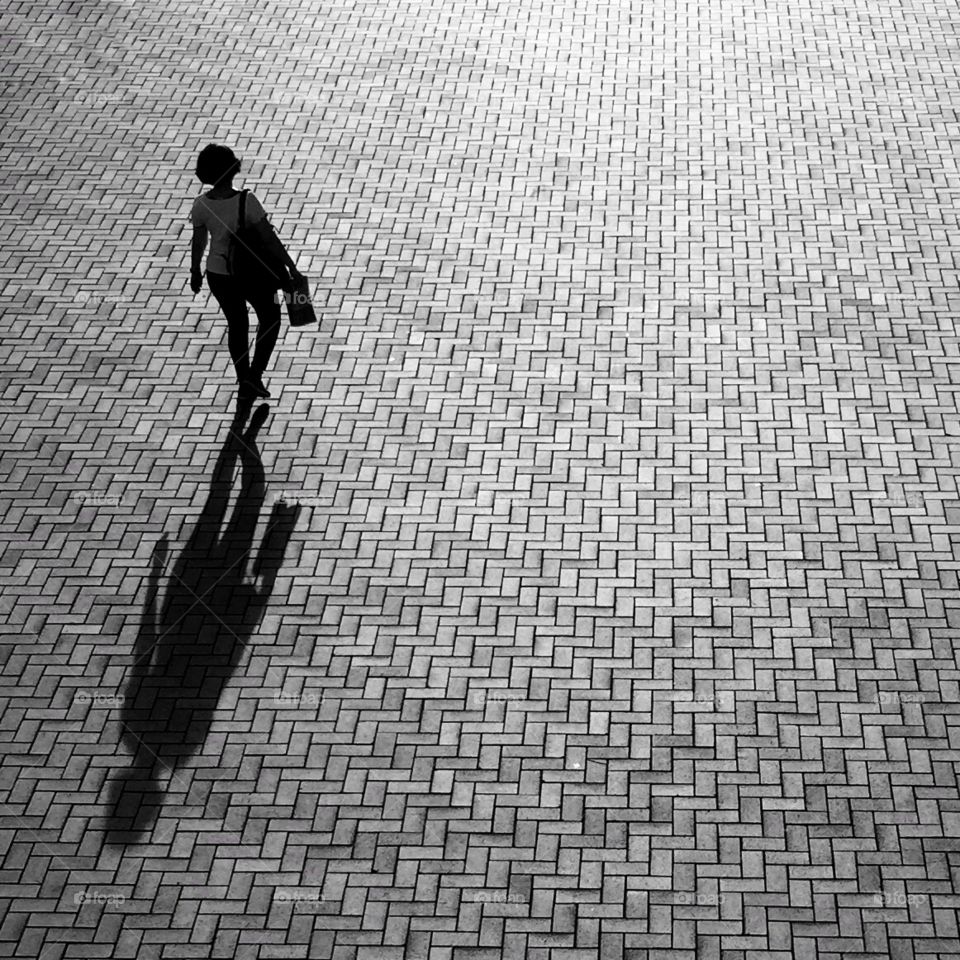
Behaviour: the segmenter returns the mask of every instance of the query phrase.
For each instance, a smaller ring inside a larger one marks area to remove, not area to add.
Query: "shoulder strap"
[[[238,231],[242,231],[245,226],[245,206],[248,190],[243,190],[240,194],[238,225]]]

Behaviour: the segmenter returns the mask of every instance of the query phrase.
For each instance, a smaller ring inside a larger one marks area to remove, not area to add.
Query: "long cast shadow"
[[[111,784],[106,841],[118,845],[137,841],[152,828],[164,798],[163,780],[178,786],[180,766],[205,742],[222,690],[240,662],[243,651],[262,618],[297,519],[299,507],[275,502],[248,579],[247,572],[256,528],[265,498],[264,470],[255,441],[270,409],[264,404],[254,413],[246,432],[239,432],[245,415],[238,413],[216,462],[206,503],[193,531],[170,573],[163,600],[160,604],[160,582],[169,549],[166,536],[155,549],[140,629],[134,647],[134,662],[129,671],[121,710],[122,740],[133,756],[130,766],[115,776]],[[240,462],[240,489],[229,521],[224,528],[235,467]]]

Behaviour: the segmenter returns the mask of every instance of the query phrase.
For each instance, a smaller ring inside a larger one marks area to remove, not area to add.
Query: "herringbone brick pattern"
[[[5,10],[2,423],[3,730],[0,952],[19,958],[319,958],[329,960],[956,958],[960,953],[960,798],[958,292],[960,13],[935,0],[649,0],[238,1],[215,3],[11,3]],[[195,151],[209,140],[228,142],[316,288],[321,329],[286,332],[270,383],[279,395],[258,431],[230,434],[229,364],[214,303],[188,295],[188,231]]]

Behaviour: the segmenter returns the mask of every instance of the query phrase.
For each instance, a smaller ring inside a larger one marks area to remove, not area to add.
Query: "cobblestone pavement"
[[[344,960],[898,958],[960,957],[960,755],[957,267],[960,17],[955,4],[930,1],[594,0],[152,3],[86,1],[6,7],[3,180],[2,541],[3,700],[1,953],[20,957],[313,958]],[[316,288],[321,327],[287,332],[269,381],[277,396],[242,437],[232,432],[229,363],[215,304],[186,290],[194,153],[209,140],[228,142]]]

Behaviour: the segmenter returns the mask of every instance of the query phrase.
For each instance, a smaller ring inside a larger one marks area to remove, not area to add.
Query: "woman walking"
[[[209,241],[206,268],[207,282],[227,321],[229,351],[234,365],[241,402],[270,396],[262,380],[279,335],[281,312],[277,288],[288,290],[303,279],[290,256],[274,232],[260,203],[252,192],[233,189],[233,179],[240,170],[240,162],[231,148],[210,143],[199,154],[195,173],[202,183],[211,185],[211,189],[196,199],[191,210],[193,229],[191,277],[191,288],[196,295],[203,285],[202,257]],[[269,256],[269,267],[276,279],[275,284],[251,280],[250,276],[236,272],[233,264],[238,231],[244,226],[258,238],[257,260]],[[252,362],[250,358],[248,304],[254,308],[258,323]]]

